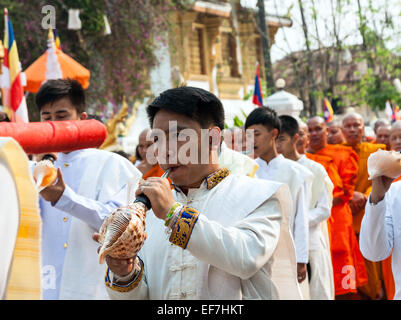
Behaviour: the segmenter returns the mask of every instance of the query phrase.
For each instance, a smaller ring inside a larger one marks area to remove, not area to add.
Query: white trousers
[[[311,279],[309,285],[310,292],[310,296],[311,300],[334,300],[334,285],[333,272],[330,253],[326,249],[322,248],[321,250],[311,250],[309,253],[309,260],[311,272]]]

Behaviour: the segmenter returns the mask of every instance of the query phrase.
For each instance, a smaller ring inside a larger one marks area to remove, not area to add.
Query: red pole
[[[68,152],[81,149],[90,148],[97,148],[103,143],[107,135],[107,131],[105,125],[99,121],[93,119],[89,120],[63,121],[32,122],[26,123],[16,123],[0,122],[0,137],[12,137],[19,143],[26,153],[30,154],[34,154],[52,152]]]

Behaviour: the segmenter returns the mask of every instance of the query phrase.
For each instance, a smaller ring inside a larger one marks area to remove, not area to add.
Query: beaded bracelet
[[[165,220],[165,226],[167,227],[169,224],[170,220],[173,215],[175,211],[178,207],[182,206],[181,203],[177,202],[175,202],[169,211],[167,216]]]
[[[174,213],[171,217],[169,221],[167,226],[169,230],[169,233],[171,233],[171,231],[175,225],[182,210],[184,210],[185,206],[183,205],[182,205],[176,209]]]

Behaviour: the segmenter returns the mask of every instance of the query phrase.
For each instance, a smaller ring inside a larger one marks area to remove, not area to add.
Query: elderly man
[[[308,129],[307,125],[303,122],[299,120],[298,121],[299,128],[298,133],[298,139],[296,143],[296,148],[298,153],[302,155],[305,154],[309,143],[309,136]]]
[[[389,121],[385,119],[380,119],[376,120],[376,121],[374,125],[374,132],[377,137],[377,132],[378,128],[384,125],[390,126],[391,125]]]
[[[164,172],[161,168],[158,163],[150,163],[148,157],[147,153],[150,146],[154,144],[153,138],[151,136],[151,132],[152,132],[150,128],[145,128],[140,134],[138,140],[138,152],[140,156],[141,160],[136,164],[136,168],[143,174],[142,178],[145,180],[151,177],[161,177]]]
[[[382,144],[386,145],[386,150],[390,150],[391,149],[389,141],[391,126],[389,125],[384,124],[377,128],[376,135],[376,143],[378,144]]]
[[[342,130],[346,141],[345,145],[351,146],[358,156],[358,173],[353,198],[351,199],[350,206],[352,211],[354,231],[358,239],[359,236],[361,222],[364,214],[364,210],[367,200],[368,195],[370,194],[372,182],[368,179],[367,160],[370,154],[375,152],[379,149],[386,150],[386,145],[363,142],[364,130],[364,124],[362,116],[356,113],[349,113],[342,119]],[[368,276],[368,284],[360,289],[360,293],[371,299],[376,299],[382,296],[382,290],[380,270],[380,265],[372,262],[365,259],[365,264]]]
[[[342,132],[341,127],[341,122],[334,120],[336,121],[332,121],[327,124],[328,130],[327,140],[328,144],[341,144],[345,142],[345,139]]]
[[[391,150],[400,151],[401,151],[401,120],[399,120],[392,125],[389,138],[389,142],[390,144]]]

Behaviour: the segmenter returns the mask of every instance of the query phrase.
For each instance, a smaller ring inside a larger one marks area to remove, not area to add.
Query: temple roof
[[[232,4],[227,2],[221,1],[214,1],[208,0],[210,1],[194,1],[194,6],[193,4],[192,10],[217,16],[225,17],[227,18],[231,16],[232,8]],[[267,14],[266,17],[266,21],[268,26],[281,27],[292,27],[292,21],[290,18],[281,16]],[[250,13],[257,14],[257,9],[241,7],[241,11],[246,11],[244,12]]]

